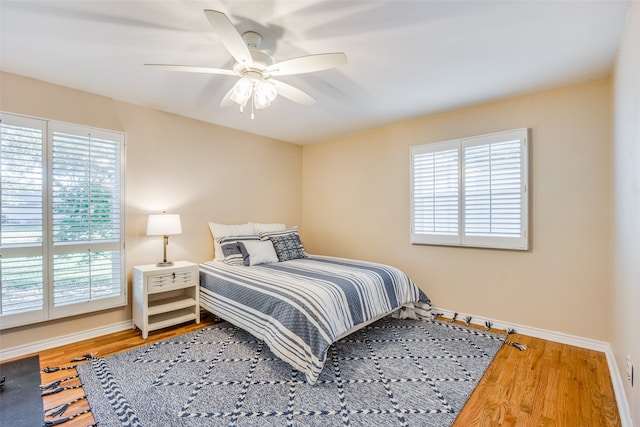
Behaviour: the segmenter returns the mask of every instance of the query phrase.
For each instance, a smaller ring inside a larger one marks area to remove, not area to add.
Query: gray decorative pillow
[[[295,227],[281,231],[259,233],[260,239],[263,240],[271,240],[279,260],[280,261],[284,261],[303,258],[307,257],[296,227]]]
[[[259,237],[254,235],[255,236],[231,236],[218,239],[224,258],[224,262],[229,265],[243,266],[245,264],[242,253],[238,244],[239,242],[250,241],[260,241]]]
[[[251,266],[268,263],[277,263],[279,259],[275,251],[273,244],[270,240],[263,241],[258,240],[256,241],[246,241],[238,242],[239,248],[243,256],[244,264],[246,266]]]

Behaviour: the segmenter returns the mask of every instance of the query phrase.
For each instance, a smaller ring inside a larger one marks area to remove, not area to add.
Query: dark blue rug
[[[89,402],[99,426],[294,426],[447,426],[451,425],[504,341],[505,336],[438,321],[418,321],[385,318],[334,344],[330,349],[328,360],[316,385],[308,386],[303,376],[275,357],[266,346],[249,334],[225,322],[194,332],[106,358],[94,359],[78,368]]]
[[[0,425],[4,427],[17,426],[23,427],[42,426],[44,421],[41,391],[39,387],[41,381],[39,356],[33,356],[0,364],[0,376],[5,376],[5,383],[0,392]]]

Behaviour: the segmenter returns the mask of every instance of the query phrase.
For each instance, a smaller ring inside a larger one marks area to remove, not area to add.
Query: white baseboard
[[[19,357],[64,345],[70,344],[84,340],[94,338],[100,336],[133,328],[133,324],[131,320],[126,321],[91,329],[80,332],[39,341],[20,346],[14,347],[7,349],[0,349],[0,361],[11,359]]]
[[[625,393],[621,375],[616,362],[611,343],[566,334],[561,332],[544,330],[542,329],[485,318],[478,316],[458,312],[457,316],[457,320],[465,321],[466,316],[472,316],[471,324],[475,324],[484,325],[487,320],[493,323],[492,328],[503,329],[513,328],[520,334],[525,335],[605,353],[620,416],[622,427],[633,427],[633,423],[628,402]],[[456,312],[451,310],[434,307],[432,309],[432,313],[442,313],[444,317],[451,318]]]
[[[611,378],[617,402],[621,420],[621,425],[624,427],[633,427],[633,423],[630,408],[626,396],[624,388],[623,378],[621,375],[616,362],[614,352],[610,344],[605,352],[611,376]]]
[[[513,328],[520,334],[526,335],[547,340],[597,351],[604,352],[610,347],[609,343],[601,341],[566,334],[561,332],[545,330],[533,327],[486,318],[479,316],[462,313],[458,313],[457,320],[464,321],[467,316],[472,316],[472,324],[484,325],[487,320],[493,323],[492,327],[498,329],[504,329]],[[434,307],[431,312],[442,313],[446,318],[451,318],[455,312],[450,310]]]

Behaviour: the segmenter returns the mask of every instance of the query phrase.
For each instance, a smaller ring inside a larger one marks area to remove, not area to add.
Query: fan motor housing
[[[233,70],[237,73],[241,75],[245,75],[249,72],[256,72],[260,74],[269,66],[273,63],[273,62],[270,56],[262,52],[254,50],[250,50],[253,61],[250,68],[246,68],[241,64],[237,63],[233,66]]]
[[[263,39],[263,37],[259,33],[252,31],[246,31],[241,36],[244,41],[249,49],[254,49],[260,46]]]

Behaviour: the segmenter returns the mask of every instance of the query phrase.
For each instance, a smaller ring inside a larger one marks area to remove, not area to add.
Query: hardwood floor
[[[525,352],[506,345],[501,348],[453,426],[556,426],[617,426],[621,424],[605,354],[603,353],[522,335],[511,335],[509,339],[529,346]]]
[[[482,426],[616,426],[621,425],[605,355],[597,352],[522,335],[511,335],[510,339],[529,346],[528,350],[522,351],[506,345],[501,348],[476,389],[454,423],[455,427]],[[41,368],[72,365],[71,359],[92,352],[102,357],[188,332],[215,323],[209,315],[203,317],[200,325],[191,324],[150,333],[148,340],[142,340],[140,330],[124,331],[41,352],[40,357]],[[42,398],[45,410],[55,407],[83,395],[82,389],[73,389]],[[91,414],[85,414],[61,424],[65,427],[85,427],[94,423]],[[75,369],[41,374],[42,382],[47,383],[74,375]],[[64,416],[69,416],[88,409],[88,404],[84,399],[70,406]],[[74,378],[64,382],[61,386],[79,385],[79,380]]]

